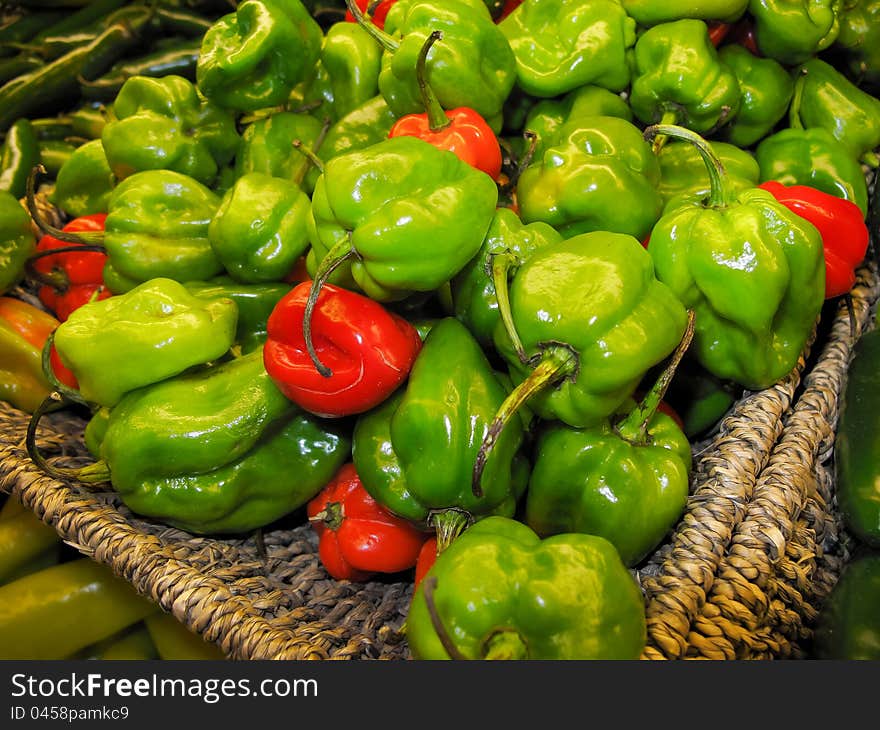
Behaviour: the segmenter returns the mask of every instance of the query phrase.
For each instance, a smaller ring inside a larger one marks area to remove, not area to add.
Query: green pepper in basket
[[[535,449],[536,455],[527,492],[525,522],[541,536],[574,532],[601,536],[613,543],[626,566],[635,566],[661,542],[681,516],[687,500],[692,457],[689,440],[673,418],[657,409],[689,344],[693,331],[693,315],[689,326],[670,363],[641,403],[628,402],[611,418],[591,428],[574,429],[563,424],[549,424],[540,432]]]
[[[875,168],[880,162],[874,150],[880,145],[880,100],[857,86],[833,66],[822,59],[812,58],[797,68],[794,73],[798,74],[796,95],[789,113],[798,117],[800,125],[807,129],[819,127],[826,129],[848,149],[853,157],[863,160]]]
[[[794,91],[794,83],[787,69],[775,59],[756,56],[740,44],[730,43],[719,48],[719,59],[731,69],[736,77],[742,94],[742,102],[739,109],[730,122],[723,127],[721,134],[726,141],[741,148],[747,148],[764,138],[783,118],[788,110]]]
[[[436,525],[440,551],[453,541],[470,520],[494,514],[512,515],[528,478],[528,466],[519,451],[523,438],[522,422],[512,426],[499,440],[497,451],[487,465],[484,494],[477,496],[471,490],[470,479],[476,455],[491,420],[507,393],[476,340],[458,320],[446,317],[433,325],[413,366],[407,384],[379,406],[357,419],[353,440],[353,461],[366,491],[389,511],[414,522]]]
[[[788,374],[795,365],[814,328],[825,294],[825,264],[822,237],[814,226],[779,203],[766,191],[756,188],[733,192],[727,187],[724,169],[704,139],[688,130],[672,125],[660,125],[646,129],[646,136],[664,134],[694,144],[704,158],[712,189],[706,201],[686,203],[668,210],[653,228],[648,249],[655,264],[657,278],[669,286],[687,307],[696,310],[696,329],[691,353],[710,373],[754,390],[769,387]]]
[[[749,0],[692,0],[671,2],[667,0],[620,0],[626,12],[641,26],[648,27],[671,21],[690,18],[701,19],[705,21],[714,20],[730,23],[737,21],[744,15],[749,4]]]
[[[800,64],[831,46],[840,32],[840,18],[844,4],[843,0],[811,0],[807,2],[800,0],[750,0],[748,10],[754,22],[755,41],[761,54],[774,59],[786,65]]]
[[[880,84],[880,0],[850,0],[844,8],[840,18],[840,31],[832,50],[842,53],[842,68],[846,69],[851,79],[859,86],[876,93]]]
[[[516,84],[529,95],[546,98],[558,96],[584,85],[591,84],[619,92],[629,86],[631,72],[628,58],[636,41],[636,24],[617,0],[525,0],[498,24],[508,41],[516,59]]]
[[[60,359],[75,374],[82,399],[99,405],[113,406],[128,392],[180,373],[193,366],[209,362],[226,354],[233,342],[237,318],[237,304],[230,298],[201,299],[190,294],[183,285],[170,279],[156,278],[142,284],[127,293],[88,303],[78,308],[55,330],[54,343]],[[137,367],[123,367],[126,362]]]
[[[31,170],[40,160],[40,148],[36,132],[28,118],[22,118],[15,121],[6,132],[2,147],[0,151],[0,192],[7,192],[18,198],[25,196],[27,179]]]
[[[308,228],[311,201],[298,185],[288,180],[256,172],[240,176],[222,198],[218,209],[208,228],[208,236],[214,252],[232,278],[242,283],[279,282],[291,273],[297,260],[309,247]]]
[[[396,116],[424,111],[416,73],[417,59],[428,36],[435,30],[443,33],[443,41],[435,44],[428,57],[429,81],[443,109],[470,107],[488,121],[498,116],[516,80],[516,61],[508,41],[481,0],[397,0],[389,10],[382,30],[368,21],[353,0],[348,0],[348,6],[361,26],[370,32],[384,48],[378,82],[379,90]]]
[[[204,96],[218,105],[235,112],[248,112],[284,104],[296,85],[312,76],[320,53],[323,31],[300,0],[246,0],[237,5],[236,10],[219,18],[204,35],[196,69],[197,86]]]
[[[76,478],[92,481],[108,480],[133,513],[156,519],[196,534],[244,533],[262,527],[297,509],[318,493],[350,455],[350,436],[341,422],[321,420],[299,409],[276,388],[264,369],[262,347],[246,355],[132,391],[113,408],[100,447],[100,460],[77,471]]]
[[[57,173],[55,185],[49,196],[50,201],[68,215],[74,217],[103,213],[107,211],[111,194],[116,184],[116,179],[110,168],[101,139],[95,139],[87,142],[78,147],[61,167]]]
[[[25,262],[36,250],[36,240],[27,211],[22,206],[17,198],[7,191],[0,190],[0,294],[7,292],[23,278],[25,273]]]
[[[213,184],[220,168],[232,160],[239,143],[233,114],[199,97],[196,87],[189,80],[173,75],[160,78],[138,76],[127,79],[112,105],[116,119],[106,123],[100,135],[108,163],[115,176],[121,180],[139,171],[163,169],[175,171],[193,178],[206,185]]]
[[[624,119],[608,116],[574,117],[560,128],[551,144],[546,141],[542,157],[533,161],[520,175],[516,185],[516,193],[522,220],[526,223],[541,221],[554,227],[566,237],[597,230],[602,230],[628,234],[643,239],[659,217],[662,209],[662,200],[658,191],[660,172],[657,160],[638,127]]]
[[[735,74],[719,57],[705,22],[697,19],[683,19],[656,25],[639,36],[634,48],[634,67],[629,101],[635,116],[645,124],[662,123],[679,124],[700,133],[706,133],[722,125],[736,115],[742,102],[742,94]]]
[[[564,534],[541,540],[529,527],[513,519],[493,515],[475,524],[439,555],[416,589],[407,617],[406,638],[416,660],[449,659],[502,660],[638,660],[646,642],[646,621],[643,597],[637,583],[621,561],[614,546],[602,537],[580,534]]]

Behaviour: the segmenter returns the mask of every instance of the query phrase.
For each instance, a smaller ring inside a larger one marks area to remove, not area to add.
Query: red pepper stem
[[[494,254],[490,255],[491,265],[491,275],[495,290],[499,313],[507,333],[511,340],[518,357],[523,364],[527,364],[529,359],[526,353],[513,321],[509,297],[508,277],[511,266],[519,264],[519,259],[509,252]]]
[[[399,49],[400,43],[390,35],[381,29],[366,16],[357,4],[356,0],[346,0],[346,5],[358,24],[363,28],[387,51],[393,53]]]
[[[625,440],[635,445],[645,445],[648,441],[648,424],[654,416],[671,383],[677,368],[691,343],[694,331],[695,310],[688,310],[688,317],[685,331],[667,366],[660,375],[651,389],[642,400],[615,428],[616,432]]]
[[[437,610],[434,594],[437,586],[437,576],[428,576],[422,582],[421,587],[432,626],[441,644],[446,652],[452,660],[468,660],[457,647],[448,632],[445,628]]]
[[[703,159],[709,175],[710,185],[710,192],[705,205],[710,208],[721,208],[729,205],[731,198],[731,192],[726,171],[719,157],[715,153],[707,140],[689,129],[675,125],[665,125],[659,124],[650,126],[643,131],[644,138],[649,141],[657,136],[662,135],[687,142],[695,146]]]
[[[99,461],[87,466],[78,469],[60,468],[49,464],[40,452],[36,442],[36,434],[39,423],[43,416],[71,405],[71,401],[66,398],[58,392],[53,392],[33,411],[28,425],[25,442],[27,452],[35,466],[46,475],[57,480],[74,480],[87,484],[95,484],[109,481],[109,468],[105,462]]]
[[[85,232],[77,233],[64,231],[51,225],[42,215],[36,202],[35,191],[35,181],[38,174],[46,174],[47,170],[42,164],[37,164],[28,175],[26,190],[26,198],[27,208],[33,221],[42,233],[62,241],[77,244],[99,246],[101,251],[105,250],[102,246],[104,236],[103,232]]]
[[[64,384],[59,381],[55,373],[51,363],[51,352],[54,342],[55,330],[48,335],[41,352],[41,364],[43,373],[52,388],[64,398],[68,401],[92,408],[94,404],[90,403],[83,398],[79,391]]]
[[[332,376],[332,370],[324,365],[320,360],[314,348],[311,326],[311,320],[321,289],[335,269],[349,259],[358,255],[352,245],[350,230],[346,236],[332,247],[322,259],[319,264],[312,282],[303,317],[303,333],[307,350],[310,357],[318,372],[323,376],[328,378]]]
[[[427,37],[419,53],[416,66],[416,73],[422,102],[431,132],[438,132],[450,126],[451,122],[440,102],[427,80],[426,73],[426,65],[428,52],[436,41],[442,39],[443,35],[441,31],[435,29]]]
[[[485,466],[506,424],[515,416],[517,412],[530,398],[546,388],[559,382],[565,378],[576,374],[579,366],[578,355],[567,345],[555,343],[545,347],[538,364],[526,378],[510,392],[499,408],[485,435],[477,455],[472,474],[472,493],[477,497],[483,497],[481,481]]]
[[[520,633],[511,629],[503,629],[495,632],[483,643],[483,660],[525,660],[529,659],[528,647]]]
[[[344,519],[344,510],[341,502],[328,502],[321,511],[309,518],[309,522],[323,522],[326,527],[332,531],[338,530],[341,526]]]
[[[436,530],[436,549],[438,555],[450,545],[463,531],[473,523],[473,519],[470,513],[458,508],[451,507],[430,512],[427,523]]]

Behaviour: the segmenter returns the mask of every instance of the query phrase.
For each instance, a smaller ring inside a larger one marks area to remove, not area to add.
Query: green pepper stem
[[[807,72],[807,68],[801,68],[798,77],[795,82],[792,98],[789,107],[789,128],[794,129],[803,130],[804,128],[802,120],[800,116],[800,111]]]
[[[426,606],[432,626],[441,644],[446,652],[452,660],[468,660],[457,647],[449,634],[445,628],[437,610],[434,598],[437,584],[437,580],[436,576],[428,576],[423,580],[422,587],[423,595],[425,600]]]
[[[437,554],[439,554],[449,546],[463,531],[473,523],[473,517],[469,512],[454,507],[431,511],[427,523],[435,529],[437,542]]]
[[[260,560],[264,565],[268,560],[268,555],[265,544],[263,528],[259,527],[254,530],[254,538],[256,551]]]
[[[302,140],[298,139],[294,139],[292,142],[292,146],[300,152],[307,159],[309,163],[315,166],[322,175],[324,171],[324,165],[322,160],[317,156],[313,150],[304,146]]]
[[[102,245],[88,244],[79,244],[40,251],[33,254],[24,262],[28,278],[49,286],[59,293],[66,292],[70,284],[68,276],[58,267],[49,272],[42,272],[35,268],[35,262],[46,257],[68,253],[99,252],[105,254],[106,250]]]
[[[490,274],[494,285],[499,312],[501,319],[514,347],[516,353],[521,363],[527,364],[529,359],[526,353],[513,321],[509,297],[509,289],[508,278],[511,266],[517,265],[521,262],[515,255],[508,251],[490,255],[491,267]]]
[[[419,53],[416,66],[416,74],[421,98],[431,132],[438,132],[450,126],[451,122],[435,93],[428,83],[426,76],[426,65],[428,53],[435,42],[443,38],[442,31],[434,30],[427,37]]]
[[[308,518],[310,523],[323,522],[326,527],[332,531],[338,530],[342,524],[344,519],[344,510],[341,502],[328,502],[323,509],[311,517]]]
[[[529,658],[527,645],[520,633],[511,629],[503,629],[493,632],[483,644],[483,660],[525,660]]]
[[[621,438],[635,445],[645,445],[648,440],[648,424],[654,416],[671,383],[675,373],[693,338],[695,318],[695,310],[687,310],[687,323],[683,336],[673,353],[669,363],[657,379],[651,389],[642,400],[621,422],[616,425],[615,430]]]
[[[358,24],[363,28],[387,51],[392,53],[398,50],[400,45],[398,41],[375,24],[372,20],[366,16],[357,4],[355,0],[346,0],[346,5]]]
[[[65,242],[97,246],[101,247],[100,250],[105,250],[102,245],[104,236],[103,232],[87,232],[77,233],[64,231],[51,225],[42,215],[36,202],[35,191],[35,182],[38,174],[46,174],[47,170],[44,165],[38,163],[30,172],[27,179],[26,192],[27,209],[33,221],[44,235],[48,235]]]
[[[533,132],[529,130],[524,130],[523,135],[527,142],[527,147],[524,153],[517,162],[516,166],[510,178],[502,187],[501,192],[506,194],[515,189],[519,178],[524,170],[531,164],[537,147],[537,135]]]
[[[483,497],[481,481],[485,466],[505,426],[516,414],[518,410],[533,396],[546,388],[559,382],[565,378],[576,375],[579,367],[579,358],[570,346],[558,343],[554,343],[545,347],[540,357],[540,361],[528,376],[510,392],[499,408],[485,435],[477,455],[472,474],[472,491],[475,497]]]
[[[869,151],[864,153],[860,159],[862,163],[873,169],[877,169],[880,165],[880,158],[874,151]]]
[[[41,353],[41,364],[43,373],[53,390],[59,393],[62,397],[71,402],[92,408],[96,405],[85,400],[82,396],[79,391],[64,384],[59,381],[52,367],[51,360],[51,350],[54,343],[55,331],[52,331],[48,336],[43,346]]]
[[[332,370],[324,365],[320,360],[314,348],[312,336],[311,319],[322,287],[335,269],[349,259],[358,255],[352,244],[351,232],[347,231],[347,236],[335,244],[322,259],[318,266],[311,285],[303,316],[303,333],[307,350],[311,360],[320,374],[328,378],[332,376]]]
[[[108,465],[103,460],[79,469],[60,468],[49,464],[40,452],[36,443],[36,433],[39,423],[43,416],[71,405],[73,402],[57,392],[52,392],[32,413],[27,429],[25,443],[27,452],[33,463],[46,475],[58,480],[75,480],[88,484],[94,484],[108,482],[110,474]]]
[[[647,127],[643,134],[645,139],[649,141],[657,136],[662,135],[687,142],[695,146],[703,159],[709,175],[710,185],[710,192],[706,203],[707,207],[716,208],[726,207],[730,203],[731,195],[729,188],[727,174],[722,162],[705,139],[689,129],[675,125],[665,125],[659,124]]]
[[[660,125],[675,125],[678,120],[678,112],[674,109],[666,109],[663,113],[658,123]],[[663,147],[666,143],[668,138],[664,135],[658,135],[653,139],[652,151],[655,155],[659,154]]]
[[[325,139],[331,125],[331,119],[325,116],[321,129],[310,150],[303,147],[301,140],[294,140],[292,144],[297,149],[304,155],[310,164],[315,166],[320,173],[323,173],[324,169],[323,161],[317,155]],[[297,185],[301,187],[309,168],[307,164],[299,170],[293,180]]]

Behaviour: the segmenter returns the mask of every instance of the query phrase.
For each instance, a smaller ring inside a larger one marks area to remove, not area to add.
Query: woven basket
[[[695,446],[695,469],[685,514],[667,541],[635,572],[646,598],[648,640],[643,659],[757,659],[805,657],[817,609],[834,584],[849,555],[849,542],[836,512],[832,458],[839,399],[855,341],[875,323],[880,278],[874,263],[863,266],[852,294],[855,328],[842,304],[824,333],[816,336],[793,372],[773,388],[744,395],[724,418],[712,439]],[[80,552],[106,565],[233,659],[410,659],[402,628],[412,593],[412,581],[376,580],[362,585],[329,579],[319,560],[314,532],[305,521],[264,533],[264,556],[254,540],[202,538],[133,516],[113,492],[93,492],[82,485],[49,479],[32,464],[23,445],[29,416],[0,402],[0,489],[13,494]],[[37,433],[39,449],[59,466],[80,466],[89,460],[81,435],[86,421],[73,414],[56,413],[44,418]]]

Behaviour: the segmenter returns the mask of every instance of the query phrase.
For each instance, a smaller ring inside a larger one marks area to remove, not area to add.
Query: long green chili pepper
[[[26,192],[27,179],[31,170],[40,160],[40,150],[36,134],[28,118],[22,118],[15,121],[8,131],[0,155],[0,190],[5,190],[17,198],[23,197]]]

